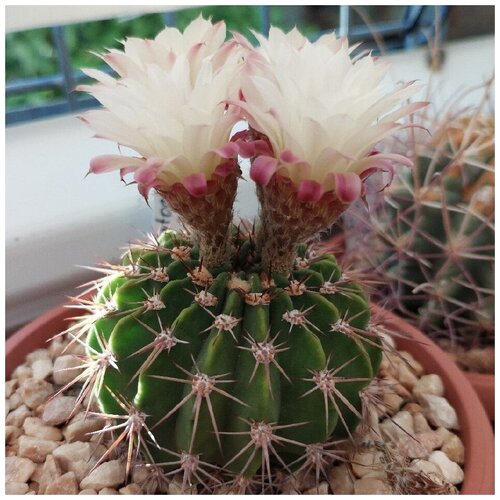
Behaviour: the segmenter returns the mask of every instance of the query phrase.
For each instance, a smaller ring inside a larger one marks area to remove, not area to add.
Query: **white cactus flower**
[[[243,49],[233,40],[225,43],[226,29],[224,22],[214,24],[199,17],[181,33],[177,29],[168,27],[158,34],[154,40],[129,38],[123,42],[123,51],[112,49],[100,57],[119,75],[115,78],[99,70],[84,70],[87,75],[98,81],[93,85],[80,85],[79,90],[90,92],[105,108],[86,112],[81,118],[96,132],[96,136],[114,141],[137,152],[139,156],[105,155],[92,159],[90,172],[99,173],[119,169],[122,175],[133,172],[141,194],[146,197],[152,187],[164,192],[180,182],[192,196],[201,196],[207,192],[207,186],[215,175],[225,175],[236,166],[237,147],[229,142],[232,128],[239,119],[239,110],[227,106],[227,99],[237,97],[239,89],[239,74],[243,64]]]
[[[295,29],[285,34],[277,28],[271,28],[268,38],[255,33],[261,47],[250,51],[242,80],[242,99],[232,102],[240,106],[252,130],[267,137],[270,147],[267,153],[254,154],[251,170],[252,179],[265,187],[274,175],[283,176],[294,185],[299,201],[316,203],[328,192],[334,193],[341,202],[350,203],[360,196],[362,189],[362,179],[378,168],[390,169],[393,161],[411,165],[410,161],[399,155],[374,152],[375,144],[403,127],[399,120],[427,103],[402,104],[420,88],[411,82],[395,86],[385,81],[388,65],[365,53],[352,58],[353,47],[349,47],[346,39],[339,39],[333,34],[324,35],[312,44]],[[245,43],[245,38],[237,37],[241,44]]]

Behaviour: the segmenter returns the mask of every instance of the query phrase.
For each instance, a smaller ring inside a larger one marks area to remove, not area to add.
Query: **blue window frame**
[[[56,89],[62,97],[39,106],[17,107],[6,106],[6,125],[88,109],[98,105],[97,101],[91,97],[77,94],[72,90],[85,79],[85,75],[73,66],[65,35],[65,26],[55,26],[51,28],[52,40],[57,60],[58,72],[47,76],[15,79],[6,83],[6,98],[34,91]],[[378,47],[374,40],[374,33],[383,43],[386,50],[400,49],[425,44],[429,38],[433,36],[436,19],[440,21],[442,35],[449,7],[419,6],[401,7],[403,15],[399,19],[377,22],[367,27],[366,23],[356,23],[352,25],[351,19],[355,18],[356,8],[345,6],[339,6],[337,33],[348,36],[351,42],[363,41],[365,46],[377,51]],[[267,33],[271,24],[272,8],[288,9],[285,7],[259,6],[260,32]],[[175,11],[162,14],[165,25],[176,26]],[[308,35],[314,39],[331,30],[320,30]]]

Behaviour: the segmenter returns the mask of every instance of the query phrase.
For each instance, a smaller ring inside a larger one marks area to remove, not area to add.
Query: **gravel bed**
[[[446,399],[443,382],[437,374],[425,374],[423,368],[408,352],[384,353],[378,376],[364,392],[366,421],[370,424],[358,426],[353,440],[333,444],[335,453],[321,455],[327,462],[322,465],[324,478],[317,482],[314,469],[291,476],[280,472],[276,473],[276,492],[286,494],[370,494],[456,493],[463,480],[464,446],[456,432],[459,428],[456,412]],[[163,494],[196,493],[195,487],[182,490],[182,476],[165,478],[159,469],[142,464],[135,466],[126,484],[125,450],[119,446],[100,466],[94,467],[110,445],[99,432],[107,423],[103,418],[85,415],[85,407],[73,412],[79,388],[75,387],[56,397],[51,397],[75,377],[82,362],[83,348],[75,343],[62,353],[68,342],[58,337],[45,348],[36,350],[28,355],[25,363],[17,368],[6,383],[6,494]],[[214,493],[229,493],[229,487],[222,485]]]

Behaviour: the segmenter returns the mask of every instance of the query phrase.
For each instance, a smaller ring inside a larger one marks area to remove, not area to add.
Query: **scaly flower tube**
[[[264,262],[274,263],[274,270],[279,271],[289,268],[292,249],[297,241],[313,236],[317,231],[332,224],[349,205],[363,194],[363,180],[373,172],[380,169],[392,172],[392,161],[411,166],[409,159],[396,154],[376,152],[375,145],[403,127],[401,119],[427,104],[422,102],[400,105],[419,89],[413,82],[388,87],[385,80],[388,66],[365,53],[352,58],[353,47],[349,47],[346,40],[329,33],[312,43],[294,29],[286,34],[276,28],[271,28],[268,39],[255,33],[261,47],[253,50],[245,39],[235,34],[236,39],[250,50],[242,80],[242,95],[239,100],[230,102],[240,107],[250,126],[250,132],[257,140],[259,148],[248,147],[247,156],[252,157],[251,177],[257,184],[262,210],[262,227],[260,237]],[[270,234],[282,236],[269,248]],[[263,151],[262,143],[268,143],[267,151]]]
[[[189,226],[194,230],[208,264],[214,264],[224,259],[227,232],[232,216],[232,209],[240,170],[237,163],[237,146],[230,141],[231,129],[240,118],[239,109],[227,105],[227,100],[239,96],[239,74],[243,64],[243,49],[233,40],[225,43],[226,29],[224,22],[214,24],[200,17],[188,26],[182,34],[176,28],[165,28],[154,40],[129,38],[123,42],[123,51],[113,49],[100,57],[119,75],[115,78],[99,70],[85,70],[87,75],[97,80],[95,85],[80,85],[79,90],[90,92],[105,108],[89,111],[81,118],[96,132],[96,136],[114,141],[137,152],[139,156],[103,155],[93,159],[90,166],[91,174],[119,170],[122,177],[132,172],[140,193],[146,198],[151,189],[158,191]]]

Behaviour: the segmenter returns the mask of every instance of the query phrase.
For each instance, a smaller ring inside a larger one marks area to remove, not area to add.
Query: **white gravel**
[[[57,338],[45,349],[37,349],[28,356],[25,364],[18,367],[6,385],[6,494],[123,494],[182,493],[182,478],[178,476],[164,478],[156,468],[136,467],[126,485],[124,456],[114,452],[101,464],[90,472],[107,449],[106,443],[97,443],[98,436],[91,433],[103,428],[105,421],[97,417],[85,417],[82,410],[75,411],[76,398],[73,393],[48,399],[80,372],[75,367],[82,348],[76,346],[68,353],[61,354],[65,344],[63,340]],[[411,473],[424,477],[442,492],[453,493],[463,480],[464,445],[455,431],[460,427],[455,410],[447,401],[443,382],[437,374],[425,374],[421,365],[407,352],[384,354],[380,370],[370,389],[384,388],[382,398],[385,410],[373,407],[369,415],[370,427],[360,425],[355,434],[356,446],[349,442],[341,447],[344,455],[350,459],[350,465],[332,460],[325,469],[328,479],[317,484],[314,476],[301,474],[294,477],[277,472],[279,492],[285,494],[368,494],[419,493],[413,490],[406,490],[412,482]],[[227,493],[227,487],[222,486],[214,493]],[[196,493],[196,487],[190,487],[183,493]]]

